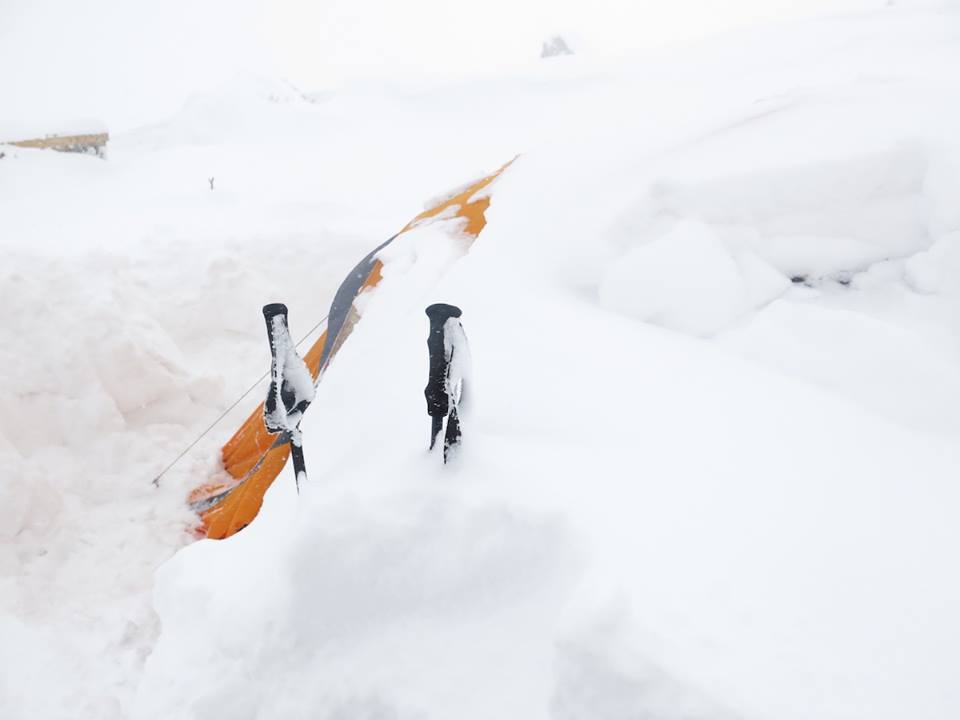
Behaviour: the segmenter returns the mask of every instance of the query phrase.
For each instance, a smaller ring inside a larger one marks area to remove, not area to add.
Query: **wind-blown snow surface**
[[[118,139],[106,162],[20,151],[0,161],[0,227],[5,248],[18,247],[0,287],[13,308],[3,323],[4,497],[0,707],[4,717],[261,718],[950,718],[960,713],[960,583],[956,571],[960,411],[959,371],[960,115],[960,14],[954,6],[887,9],[726,38],[676,57],[599,72],[569,57],[534,74],[465,85],[344,93],[313,104],[262,89],[199,97],[169,122]],[[259,305],[286,300],[296,336],[322,315],[337,279],[365,249],[403,225],[419,200],[497,166],[518,151],[525,153],[495,185],[486,229],[466,257],[438,230],[424,227],[391,245],[382,285],[325,377],[303,424],[310,481],[298,497],[287,474],[270,490],[258,521],[228,541],[191,543],[158,569],[150,608],[151,570],[186,540],[182,493],[212,472],[213,439],[154,491],[148,481],[172,454],[268,365]],[[425,452],[426,304],[460,304],[475,368],[462,449],[449,467]]]

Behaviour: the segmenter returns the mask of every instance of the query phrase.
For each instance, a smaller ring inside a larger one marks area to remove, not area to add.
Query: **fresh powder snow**
[[[530,61],[452,77],[382,78],[299,89],[265,71],[201,82],[176,112],[98,114],[112,133],[105,159],[0,145],[0,666],[0,716],[5,720],[118,719],[597,720],[943,720],[960,716],[960,577],[954,568],[960,523],[960,4],[902,1],[737,30],[656,52],[598,55],[584,39],[561,28],[577,55],[542,63],[538,45],[554,28],[531,34]],[[416,226],[382,251],[382,284],[362,301],[362,318],[326,371],[300,426],[309,473],[298,492],[289,466],[271,487],[257,520],[227,541],[198,540],[186,493],[221,474],[218,449],[267,393],[270,355],[260,309],[269,302],[289,305],[292,338],[312,343],[339,282],[361,257],[405,225],[425,203],[521,155],[488,190],[487,226],[472,246],[435,225]],[[428,451],[426,305],[458,305],[472,356],[462,444],[449,464]],[[154,484],[161,472],[248,389],[248,395]],[[9,120],[36,127],[23,106]],[[0,86],[23,90],[19,80],[0,75]]]

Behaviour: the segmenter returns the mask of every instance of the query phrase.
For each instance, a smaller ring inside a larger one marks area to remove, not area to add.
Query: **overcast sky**
[[[72,118],[99,117],[115,130],[155,121],[177,110],[189,93],[217,83],[239,69],[288,78],[305,89],[334,88],[363,78],[415,78],[504,71],[536,61],[542,41],[552,34],[561,33],[586,62],[684,42],[732,27],[841,10],[853,4],[881,6],[885,0],[485,0],[473,3],[444,0],[145,0],[0,0],[0,132],[7,134],[42,126],[46,132]]]

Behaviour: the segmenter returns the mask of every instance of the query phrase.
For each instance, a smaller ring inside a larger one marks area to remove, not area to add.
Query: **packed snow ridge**
[[[719,38],[683,53],[598,67],[582,54],[481,81],[306,96],[258,78],[192,99],[176,117],[112,138],[107,160],[6,147],[0,163],[0,299],[6,308],[0,330],[0,716],[17,720],[76,718],[422,718],[943,720],[960,714],[960,581],[953,570],[960,508],[960,85],[957,5],[921,3]],[[185,493],[218,473],[217,449],[267,391],[265,381],[154,488],[155,475],[270,366],[260,306],[284,301],[296,340],[323,317],[338,282],[362,255],[402,227],[429,197],[496,168],[524,152],[491,189],[486,229],[468,252],[435,226],[416,227],[389,246],[381,284],[325,376],[301,424],[310,477],[298,496],[289,467],[270,490],[258,520],[228,541],[193,541]],[[448,466],[426,451],[426,305],[456,303],[473,355],[473,379],[460,452]]]

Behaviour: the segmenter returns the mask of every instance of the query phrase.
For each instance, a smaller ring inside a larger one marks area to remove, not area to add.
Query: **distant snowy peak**
[[[575,54],[562,36],[556,35],[543,42],[541,53],[541,58],[545,59],[560,56],[571,55]]]

